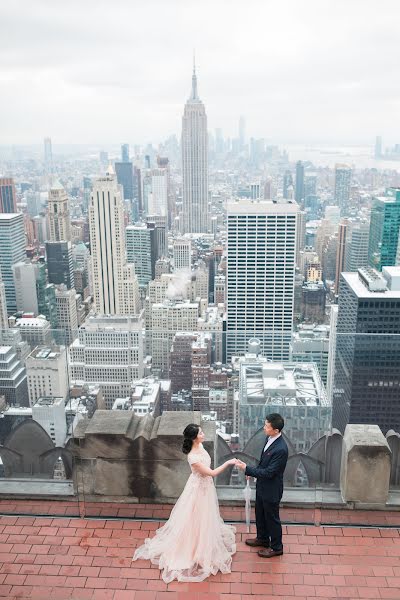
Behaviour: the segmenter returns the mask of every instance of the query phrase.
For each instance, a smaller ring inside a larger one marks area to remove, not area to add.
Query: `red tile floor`
[[[271,559],[260,559],[255,551],[243,544],[247,535],[245,525],[237,525],[237,552],[233,558],[232,574],[212,576],[203,583],[191,584],[173,582],[167,586],[160,578],[160,572],[147,561],[131,562],[132,551],[160,526],[160,522],[125,520],[85,519],[70,517],[0,516],[0,598],[15,598],[94,600],[263,600],[281,598],[286,600],[353,599],[367,598],[400,600],[400,539],[399,528],[326,527],[290,525],[284,527],[285,555]]]

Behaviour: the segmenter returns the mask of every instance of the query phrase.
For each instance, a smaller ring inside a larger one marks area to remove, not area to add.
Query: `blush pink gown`
[[[199,582],[218,572],[231,573],[232,555],[236,552],[235,535],[235,528],[225,524],[220,515],[218,501],[214,482],[212,476],[203,476],[195,472],[192,465],[199,462],[210,468],[211,458],[201,444],[199,451],[188,453],[188,460],[192,471],[182,493],[171,512],[169,520],[155,532],[155,537],[146,539],[143,545],[136,549],[132,560],[148,559],[162,571],[162,578],[167,584],[176,579],[182,582]]]

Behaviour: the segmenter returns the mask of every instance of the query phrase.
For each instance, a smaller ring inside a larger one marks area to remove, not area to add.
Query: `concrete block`
[[[364,504],[385,504],[388,498],[391,464],[391,450],[378,425],[348,424],[343,438],[340,483],[342,497],[345,502],[356,502]]]

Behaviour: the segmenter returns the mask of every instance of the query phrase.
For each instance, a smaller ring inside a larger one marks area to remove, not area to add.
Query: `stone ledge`
[[[61,480],[57,481],[45,479],[12,479],[8,478],[6,479],[0,479],[0,497],[24,496],[25,497],[64,497],[66,496],[71,497],[75,496],[73,482],[70,480]]]

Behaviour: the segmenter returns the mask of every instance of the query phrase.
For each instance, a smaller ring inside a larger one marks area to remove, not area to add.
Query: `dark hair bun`
[[[197,424],[188,424],[183,432],[184,439],[182,446],[182,452],[188,455],[192,448],[193,442],[196,438],[199,432],[200,428]]]
[[[189,454],[190,450],[191,451],[193,443],[193,441],[187,438],[184,438],[182,446],[182,452],[185,454]]]

